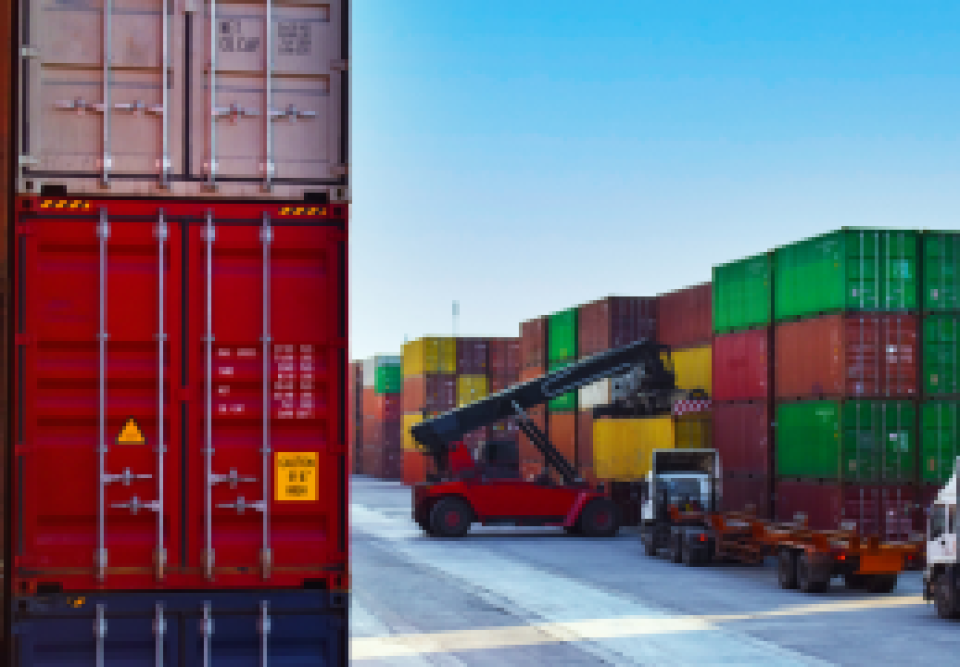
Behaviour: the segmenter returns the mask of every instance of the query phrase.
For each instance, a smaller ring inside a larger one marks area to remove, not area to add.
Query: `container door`
[[[70,617],[36,618],[18,623],[17,664],[34,667],[87,667],[91,665],[106,667],[176,667],[180,664],[178,647],[180,639],[179,628],[176,618],[168,614],[161,605],[155,606],[152,614],[116,616],[110,613],[109,605],[100,604]]]
[[[166,578],[166,565],[177,565],[178,522],[176,509],[178,458],[169,436],[180,428],[177,417],[170,409],[170,387],[179,381],[176,364],[169,363],[179,346],[167,334],[176,330],[179,311],[171,306],[169,295],[181,292],[176,272],[169,269],[179,262],[179,248],[168,239],[166,218],[160,209],[148,216],[81,209],[71,212],[44,210],[21,216],[19,259],[29,280],[21,283],[21,351],[17,372],[19,379],[17,509],[19,565],[74,588],[102,584],[118,587],[149,587]]]
[[[205,174],[212,183],[221,177],[261,183],[268,187],[275,182],[329,181],[347,173],[340,162],[341,72],[346,69],[340,51],[343,3],[336,1],[321,4],[293,3],[256,3],[221,0],[206,0],[193,30],[191,86],[192,174]],[[272,8],[272,19],[268,30],[267,9]]]
[[[209,585],[301,585],[303,581],[331,576],[322,564],[343,562],[346,551],[344,516],[346,469],[339,447],[344,438],[342,392],[345,375],[344,233],[331,226],[274,223],[266,214],[261,220],[219,220],[210,212],[189,230],[191,264],[199,279],[189,295],[191,355],[190,393],[200,408],[192,412],[188,449],[191,491],[186,503],[192,510],[191,559]]]

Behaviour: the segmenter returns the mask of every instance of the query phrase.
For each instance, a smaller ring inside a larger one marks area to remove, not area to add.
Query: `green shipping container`
[[[375,372],[375,394],[379,395],[400,393],[403,381],[402,366],[398,364],[378,366]]]
[[[960,310],[960,232],[924,232],[922,236],[923,267],[922,308],[926,311]]]
[[[942,396],[960,393],[960,381],[958,365],[960,361],[960,314],[932,314],[923,318],[923,348],[922,352],[923,378],[923,390],[926,396]]]
[[[577,398],[578,394],[577,390],[558,397],[549,401],[548,405],[550,412],[572,412],[577,410],[578,404]],[[558,370],[570,365],[572,362],[568,361],[566,362],[551,362],[549,366],[550,371]]]
[[[550,315],[548,322],[548,363],[576,360],[577,353],[578,309],[574,307]]]
[[[771,300],[772,256],[770,252],[760,255],[713,267],[712,275],[713,295],[713,314],[714,332],[720,334],[756,327],[771,325]]]
[[[921,404],[920,483],[942,485],[948,481],[954,472],[958,450],[958,418],[960,418],[960,402],[952,401],[928,401]]]
[[[776,250],[774,280],[774,318],[778,321],[814,316],[821,313],[837,311],[915,310],[919,307],[917,265],[919,232],[906,230],[878,230],[845,228],[838,231],[801,241]]]
[[[916,406],[910,401],[849,400],[845,401],[813,401],[779,404],[776,411],[776,437],[775,454],[777,475],[781,477],[819,478],[867,484],[877,483],[898,484],[915,482],[916,472]]]

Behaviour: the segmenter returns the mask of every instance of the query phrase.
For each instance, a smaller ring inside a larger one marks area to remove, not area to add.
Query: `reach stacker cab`
[[[960,458],[958,456],[953,476],[938,494],[930,511],[927,529],[926,556],[926,566],[924,574],[924,600],[933,600],[938,615],[945,619],[955,619],[960,617],[960,571],[958,571],[957,538],[958,475],[960,475]]]
[[[561,526],[569,533],[598,537],[614,537],[621,526],[618,508],[600,489],[592,487],[578,476],[576,468],[564,458],[526,413],[529,409],[601,379],[615,378],[617,384],[630,390],[609,407],[608,414],[622,413],[640,416],[667,411],[678,390],[669,363],[669,347],[650,341],[639,341],[588,358],[454,410],[426,419],[410,429],[418,445],[433,459],[438,474],[413,488],[413,519],[428,535],[442,537],[463,537],[472,525]],[[462,443],[464,434],[511,416],[518,418],[520,429],[544,457],[544,472],[533,481],[523,480],[515,471],[496,465],[497,448],[487,447],[477,461]],[[551,468],[560,479],[550,474]]]

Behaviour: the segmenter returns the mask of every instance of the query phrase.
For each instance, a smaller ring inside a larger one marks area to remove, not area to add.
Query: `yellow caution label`
[[[317,469],[318,452],[295,452],[291,453],[279,452],[275,454],[275,500],[280,501],[316,501],[318,480]]]
[[[121,445],[142,445],[146,444],[146,440],[134,419],[130,417],[116,439],[116,444]]]

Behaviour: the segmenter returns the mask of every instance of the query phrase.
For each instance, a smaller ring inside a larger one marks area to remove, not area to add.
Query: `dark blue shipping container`
[[[12,661],[16,667],[86,667],[94,665],[109,667],[346,667],[348,647],[347,596],[320,590],[259,591],[142,593],[120,592],[41,596],[17,599],[14,603]]]

